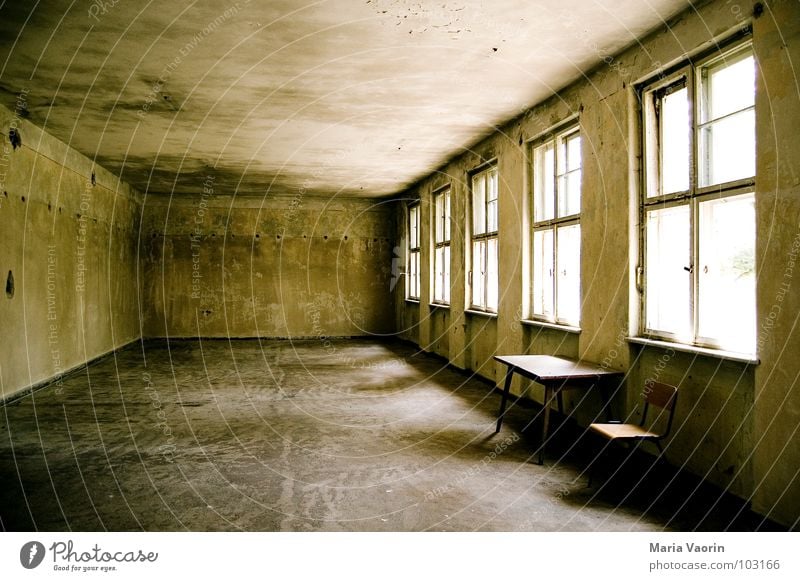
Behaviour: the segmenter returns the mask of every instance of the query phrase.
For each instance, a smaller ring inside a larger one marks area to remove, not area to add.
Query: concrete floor
[[[644,454],[616,472],[600,471],[598,487],[588,488],[584,471],[592,444],[572,422],[563,423],[542,467],[531,462],[537,443],[535,425],[524,431],[539,410],[531,406],[514,405],[500,434],[494,435],[494,417],[500,397],[483,381],[449,369],[442,362],[403,343],[380,343],[365,340],[319,341],[218,341],[138,342],[57,383],[4,406],[0,420],[1,527],[5,530],[56,530],[445,531],[581,531],[774,530],[776,526],[744,510],[741,502],[662,464],[642,480]],[[611,452],[606,465],[618,468],[625,455]],[[622,482],[637,483],[633,490]]]

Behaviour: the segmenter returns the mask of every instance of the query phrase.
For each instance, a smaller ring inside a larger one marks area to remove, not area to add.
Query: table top
[[[495,360],[507,365],[514,371],[535,380],[555,380],[605,377],[624,374],[619,371],[602,367],[597,364],[589,362],[581,362],[566,358],[546,355],[504,355],[494,357]]]

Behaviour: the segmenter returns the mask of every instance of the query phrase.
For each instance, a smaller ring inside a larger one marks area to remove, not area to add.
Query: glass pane
[[[557,286],[556,317],[557,321],[578,326],[580,318],[580,262],[581,240],[580,225],[577,224],[557,229]]]
[[[419,237],[418,226],[419,222],[418,217],[419,206],[414,206],[409,209],[409,244],[410,248],[415,248],[419,247]]]
[[[705,186],[719,184],[755,176],[755,116],[754,109],[749,109],[704,126],[700,133],[700,158],[703,162],[701,169],[701,185]]]
[[[443,284],[444,274],[443,270],[444,264],[444,247],[436,247],[434,254],[434,301],[443,301]]]
[[[487,201],[498,200],[498,176],[496,168],[491,170],[487,170]]]
[[[702,71],[701,76],[705,79],[704,88],[705,113],[702,122],[711,121],[738,111],[755,106],[755,64],[753,56],[749,55],[748,57],[733,63],[722,61],[713,64]]]
[[[562,174],[581,168],[581,142],[580,133],[576,132],[564,137],[561,142],[561,146],[559,162],[558,173]]]
[[[496,238],[492,238],[487,241],[486,278],[487,295],[486,302],[486,308],[492,311],[497,311],[499,301],[498,282],[498,242]]]
[[[487,173],[487,232],[496,232],[498,229],[498,217],[497,213],[498,203],[498,176],[497,171],[493,169]]]
[[[443,240],[444,232],[444,224],[443,220],[444,208],[444,196],[441,194],[435,196],[434,209],[434,240],[437,244]]]
[[[651,331],[659,331],[675,334],[677,338],[686,342],[692,342],[691,306],[690,301],[691,294],[690,251],[690,213],[688,204],[664,209],[648,211],[646,221],[646,328]]]
[[[485,233],[485,213],[486,195],[484,174],[478,174],[473,179],[473,234],[481,234]]]
[[[558,213],[559,217],[569,216],[580,213],[581,175],[581,170],[577,169],[560,177],[559,182],[559,190]]]
[[[685,87],[661,98],[660,136],[661,172],[661,195],[666,194],[687,191],[689,187],[690,141],[690,124],[688,91]]]
[[[722,349],[755,354],[756,332],[755,220],[754,195],[748,194],[700,203],[699,257],[699,336],[716,341]]]
[[[419,264],[420,256],[418,252],[411,252],[409,260],[409,298],[418,298],[420,294],[420,281]]]
[[[448,189],[444,194],[444,234],[443,241],[449,241],[451,237],[450,228],[451,228],[450,223],[451,214],[450,207],[450,192]]]
[[[443,302],[450,303],[450,246],[444,246],[443,269],[443,296],[442,298]]]
[[[484,275],[485,253],[485,243],[483,240],[473,241],[472,254],[472,305],[482,307],[484,306],[485,295],[484,290]]]
[[[534,153],[534,221],[538,222],[553,219],[554,215],[554,193],[555,171],[555,154],[553,141],[535,148]]]
[[[539,230],[534,232],[532,275],[533,286],[532,291],[532,309],[534,315],[552,318],[553,314],[553,295],[554,291],[553,272],[553,230]]]
[[[496,199],[487,203],[487,232],[496,232],[498,229],[497,203],[498,204]]]

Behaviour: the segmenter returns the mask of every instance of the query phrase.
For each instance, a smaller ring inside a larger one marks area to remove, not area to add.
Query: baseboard
[[[29,396],[38,391],[54,384],[76,374],[91,365],[116,353],[128,348],[135,343],[140,342],[143,338],[137,337],[120,346],[105,352],[70,368],[55,376],[37,382],[14,393],[7,396],[0,397],[0,407],[7,405]]]
[[[198,335],[181,335],[179,336],[150,336],[142,337],[142,341],[168,341],[215,340],[260,340],[299,341],[316,340],[320,341],[331,340],[363,339],[380,340],[396,340],[392,337],[388,336],[362,335],[328,335],[320,336],[316,335],[300,336],[275,336],[233,335],[229,336],[217,335],[210,336]]]

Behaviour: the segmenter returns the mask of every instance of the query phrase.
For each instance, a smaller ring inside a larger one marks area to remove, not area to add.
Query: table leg
[[[552,386],[545,384],[543,419],[541,438],[541,442],[539,452],[538,464],[543,466],[544,460],[544,453],[545,443],[547,439],[549,430],[550,408],[554,394]]]
[[[496,427],[496,433],[499,433],[501,428],[504,415],[512,381],[513,372],[513,368],[509,367],[506,374],[502,396]]]

